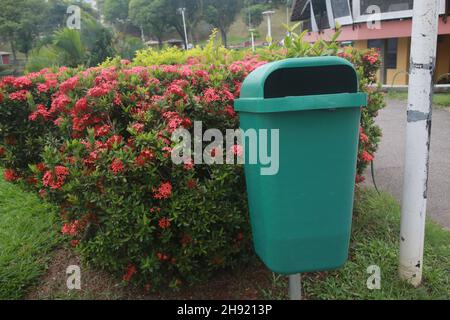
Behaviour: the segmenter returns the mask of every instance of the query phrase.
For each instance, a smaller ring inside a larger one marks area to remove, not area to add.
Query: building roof
[[[0,51],[0,55],[3,55],[1,56],[6,55],[11,55],[11,53],[10,52],[6,52]]]

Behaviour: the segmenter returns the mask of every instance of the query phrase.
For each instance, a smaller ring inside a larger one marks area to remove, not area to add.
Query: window
[[[373,13],[371,6],[375,6],[379,7],[381,14],[381,19],[384,20],[406,18],[411,18],[413,13],[413,0],[353,0],[353,15],[355,22],[366,22],[369,20]],[[439,13],[441,14],[445,13],[445,0],[439,0],[440,2]],[[367,10],[370,8],[372,10]]]
[[[326,0],[315,0],[313,1],[312,2],[312,6],[315,19],[317,26],[319,30],[322,30],[330,28],[328,13],[327,11]]]
[[[334,18],[334,22],[335,21],[342,25],[346,25],[351,24],[353,23],[353,19],[351,13],[349,0],[331,0],[331,5],[333,13]]]
[[[381,55],[382,55],[384,62],[384,69],[397,69],[397,57],[398,39],[394,38],[391,39],[380,39],[368,40],[368,48],[375,48],[379,49]]]
[[[395,39],[388,39],[387,41],[386,50],[385,65],[387,69],[396,69],[397,67],[397,53],[398,41],[395,37]]]
[[[380,50],[381,52],[383,48],[383,40],[377,39],[373,40],[368,40],[368,48],[376,48]]]
[[[367,10],[370,6],[375,5],[381,8],[381,13],[386,13],[391,12],[412,10],[413,8],[413,0],[361,0],[360,3],[361,1],[360,9],[361,7],[361,12],[367,12]]]

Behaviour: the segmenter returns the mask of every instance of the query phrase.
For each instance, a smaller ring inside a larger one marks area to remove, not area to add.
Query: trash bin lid
[[[367,94],[358,92],[358,77],[356,71],[350,62],[342,58],[331,56],[318,57],[292,58],[266,64],[252,72],[245,80],[242,86],[240,98],[235,101],[235,110],[243,112],[254,112],[259,113],[339,108],[352,107],[362,107],[367,105]]]

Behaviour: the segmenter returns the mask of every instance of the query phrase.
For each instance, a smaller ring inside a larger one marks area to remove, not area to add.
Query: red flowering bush
[[[238,127],[238,120],[232,106],[241,84],[247,74],[262,63],[254,57],[241,61],[243,68],[235,70],[227,65],[210,66],[193,60],[191,64],[142,67],[119,64],[114,66],[84,70],[61,70],[55,73],[47,70],[18,79],[6,78],[1,81],[1,90],[4,100],[0,107],[2,112],[10,112],[9,122],[1,121],[2,164],[11,169],[5,171],[5,177],[10,181],[32,177],[36,188],[42,197],[60,205],[63,224],[61,231],[82,254],[86,261],[121,274],[124,280],[158,287],[162,285],[176,286],[209,275],[212,270],[233,265],[248,256],[249,227],[246,206],[245,186],[242,167],[230,165],[196,166],[192,164],[174,165],[169,157],[175,142],[171,141],[171,133],[180,128],[193,129],[193,120],[203,121],[203,126],[223,130]],[[24,95],[27,101],[15,97]],[[29,145],[34,145],[32,150],[27,150]]]
[[[88,263],[120,274],[124,281],[138,283],[148,289],[163,286],[175,287],[207,277],[216,269],[233,266],[247,258],[250,238],[243,167],[235,165],[174,165],[169,154],[176,145],[170,136],[178,127],[193,131],[193,121],[202,121],[204,129],[215,128],[222,130],[238,127],[238,119],[233,108],[233,100],[239,96],[241,83],[250,72],[265,62],[257,55],[238,60],[220,57],[220,63],[211,63],[200,58],[187,59],[186,64],[141,66],[125,61],[111,61],[105,66],[81,70],[63,68],[57,71],[45,70],[19,78],[6,77],[0,81],[0,161],[7,169],[4,174],[8,181],[24,180],[44,198],[60,206],[63,234]],[[372,156],[376,148],[372,121],[375,111],[369,108],[362,121],[359,173]],[[362,60],[363,55],[355,51],[350,58],[363,73],[373,66],[371,59]],[[235,146],[231,150],[237,155],[242,154],[242,148]],[[364,80],[363,87],[372,80]]]
[[[383,93],[378,90],[375,86],[377,80],[376,75],[381,63],[379,52],[375,49],[371,49],[359,51],[349,46],[338,54],[347,59],[353,63],[359,74],[360,82],[360,91],[368,93],[368,103],[367,107],[363,109],[361,121],[359,150],[356,183],[364,181],[363,173],[367,167],[374,158],[374,155],[378,147],[382,133],[380,128],[374,122],[379,110],[385,107],[385,103]]]

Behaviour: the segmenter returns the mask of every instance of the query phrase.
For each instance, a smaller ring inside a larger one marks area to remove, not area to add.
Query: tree
[[[194,31],[200,22],[204,17],[204,4],[205,0],[164,0],[166,7],[166,13],[168,16],[170,25],[175,29],[182,39],[187,43],[187,39],[184,39],[184,27],[182,21],[181,15],[178,10],[180,8],[184,8],[187,10],[185,12],[187,29],[188,33],[193,37],[194,35]]]
[[[113,35],[111,31],[106,28],[91,16],[87,13],[83,13],[83,26],[81,30],[81,40],[84,47],[85,45],[87,52],[87,61],[84,62],[89,66],[95,66],[104,61],[109,57],[113,57],[115,54],[113,47]]]
[[[247,6],[243,12],[242,19],[248,27],[255,28],[259,26],[262,22],[264,18],[262,13],[268,9],[268,5],[262,4],[257,3],[259,4],[254,4]]]
[[[170,24],[168,19],[171,17],[167,15],[167,7],[165,6],[166,2],[165,0],[131,0],[129,7],[129,18],[138,26],[143,28],[157,39],[160,47],[162,47],[163,36],[167,33],[170,28]]]
[[[41,27],[41,23],[44,19],[44,14],[46,10],[47,3],[40,0],[2,0],[0,14],[0,33],[5,40],[10,44],[13,55],[14,64],[17,64],[17,51],[24,53],[27,56],[39,34]]]
[[[242,0],[205,0],[205,20],[209,23],[215,27],[219,29],[222,37],[223,44],[227,47],[227,33],[230,27],[235,20],[237,13],[241,10]]]
[[[124,23],[128,18],[129,12],[129,8],[130,0],[105,0],[102,6],[102,10],[105,20],[105,21],[109,22],[114,25],[119,23],[120,24]]]

